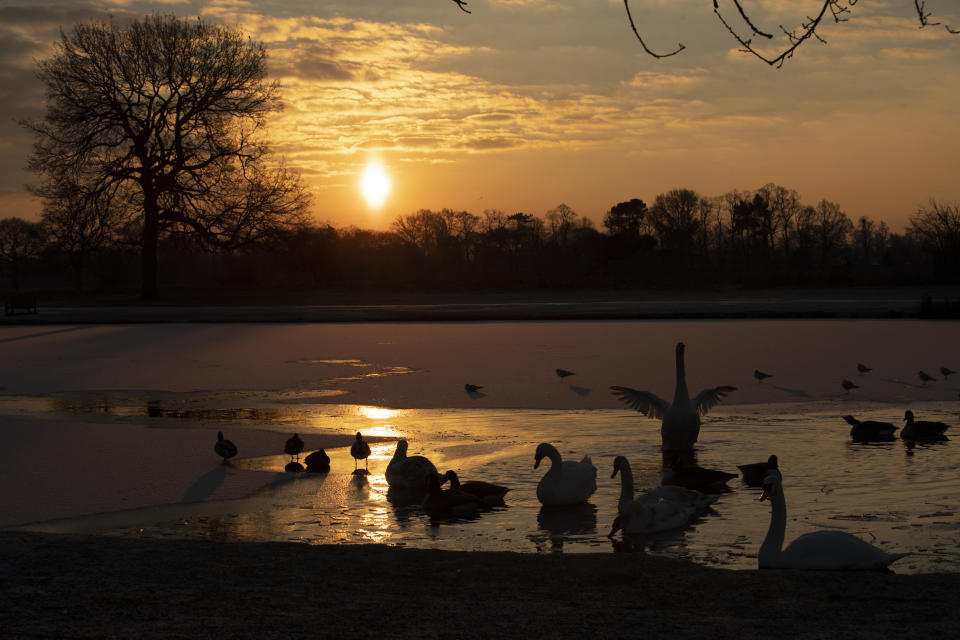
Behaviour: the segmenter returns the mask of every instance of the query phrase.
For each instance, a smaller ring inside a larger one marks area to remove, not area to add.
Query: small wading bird
[[[855,383],[847,379],[842,379],[841,385],[847,393],[853,389],[860,388]]]
[[[953,374],[957,372],[953,370],[946,367],[942,367],[940,368],[940,372],[944,377],[945,379],[949,377],[952,373]]]
[[[937,379],[933,377],[921,370],[922,371],[918,371],[918,376],[921,380],[924,385],[928,382],[935,381]]]
[[[561,380],[576,373],[574,372],[560,368],[555,369],[557,375]]]
[[[891,563],[909,554],[903,553],[888,553],[846,532],[831,530],[817,531],[801,535],[783,549],[787,519],[786,505],[782,484],[782,474],[771,471],[764,481],[760,501],[770,500],[772,506],[769,530],[758,552],[758,565],[760,569],[858,570],[886,569]]]
[[[861,375],[869,372],[873,369],[861,363],[857,363],[857,369],[858,371]]]
[[[906,410],[904,419],[906,423],[901,432],[901,439],[908,441],[939,441],[946,440],[945,432],[950,426],[942,422],[932,421],[916,421],[912,410]]]
[[[223,458],[223,462],[226,463],[228,459],[236,456],[238,451],[237,448],[233,442],[224,438],[222,432],[218,432],[218,439],[214,446],[215,453]]]
[[[611,386],[612,392],[630,407],[650,418],[662,418],[661,429],[662,449],[666,451],[681,450],[690,450],[697,440],[700,428],[700,417],[705,414],[737,387],[720,386],[703,390],[691,400],[689,396],[685,379],[684,355],[685,345],[681,342],[676,345],[676,384],[673,402],[669,403],[652,393],[619,386]]]
[[[304,442],[296,433],[286,441],[283,452],[291,456],[291,461],[299,460],[299,454],[304,450]]]
[[[359,460],[364,460],[365,464],[365,472],[367,469],[367,461],[371,451],[370,446],[364,441],[360,432],[357,432],[355,442],[351,445],[350,454],[355,460],[355,468],[354,473],[358,473],[358,464]]]
[[[860,421],[851,415],[847,415],[842,417],[847,423],[851,425],[850,436],[854,441],[863,442],[889,440],[893,439],[897,427],[891,423],[875,421]]]
[[[761,371],[755,368],[753,375],[759,383],[760,382],[767,378],[772,377],[772,375]]]

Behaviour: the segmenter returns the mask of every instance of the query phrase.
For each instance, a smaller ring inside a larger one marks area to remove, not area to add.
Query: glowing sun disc
[[[390,189],[390,184],[389,179],[382,165],[376,163],[372,163],[367,165],[361,180],[361,190],[369,206],[374,207],[378,207],[383,204]]]

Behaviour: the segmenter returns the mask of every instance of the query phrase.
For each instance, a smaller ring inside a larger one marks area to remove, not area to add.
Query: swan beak
[[[621,528],[622,524],[620,515],[614,519],[611,530],[607,537],[612,539],[617,531]]]
[[[769,498],[769,490],[767,486],[764,486],[760,495],[759,500],[761,502]]]
[[[613,469],[613,471],[610,477],[611,477],[611,479],[616,477],[618,473],[619,469],[619,465],[615,465]]]

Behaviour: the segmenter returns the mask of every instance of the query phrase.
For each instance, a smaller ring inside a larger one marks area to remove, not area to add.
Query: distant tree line
[[[510,289],[738,284],[749,286],[878,285],[960,281],[960,206],[933,201],[917,210],[901,234],[865,217],[852,221],[839,204],[826,200],[806,205],[796,191],[770,183],[754,191],[735,191],[709,198],[689,189],[676,189],[657,195],[650,205],[639,198],[617,203],[606,212],[601,228],[563,203],[541,215],[488,210],[479,215],[450,209],[420,211],[398,217],[389,230],[380,231],[303,222],[291,227],[278,228],[240,247],[216,249],[194,235],[164,234],[158,244],[161,286],[168,288],[220,288],[231,291],[278,289],[293,291],[369,289]],[[0,220],[0,264],[6,289],[134,292],[140,285],[141,229],[129,218],[63,216],[58,208],[47,208],[40,223],[11,218]]]

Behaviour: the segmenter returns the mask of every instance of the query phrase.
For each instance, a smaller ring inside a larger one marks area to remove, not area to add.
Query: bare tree
[[[20,289],[20,273],[24,262],[40,255],[45,243],[45,231],[41,223],[27,221],[17,217],[0,219],[0,261],[10,266],[10,272],[11,286],[15,291]]]
[[[42,118],[21,123],[37,135],[30,168],[45,178],[48,197],[56,197],[55,184],[69,173],[87,194],[110,207],[120,207],[139,222],[142,270],[142,295],[146,300],[158,296],[158,244],[161,237],[186,233],[207,248],[235,248],[301,223],[310,200],[298,175],[282,167],[267,167],[269,150],[263,138],[267,115],[281,108],[277,83],[266,81],[266,49],[234,29],[157,14],[123,26],[112,21],[80,24],[59,36],[54,55],[38,63],[38,75],[47,87],[47,109]]]
[[[947,205],[931,200],[929,206],[920,208],[910,219],[908,234],[917,239],[932,253],[935,263],[938,267],[956,269],[960,264],[960,205]]]
[[[824,21],[838,23],[848,21],[859,0],[810,0],[809,5],[815,8],[797,26],[789,28],[778,24],[776,29],[761,28],[754,17],[756,5],[762,4],[762,0],[712,0],[713,13],[722,26],[739,45],[742,51],[752,55],[770,65],[780,68],[803,43],[810,41],[826,42],[817,31]],[[673,49],[658,52],[651,48],[644,39],[630,9],[629,0],[623,0],[630,28],[644,51],[654,58],[665,58],[673,56],[685,50],[686,46],[680,43]],[[950,34],[960,34],[960,30],[935,20],[927,10],[925,0],[912,0],[921,28],[931,26],[943,26]],[[782,36],[784,44],[768,54],[761,48],[762,44],[775,41],[775,32]],[[451,0],[465,12],[470,13],[464,0]]]

